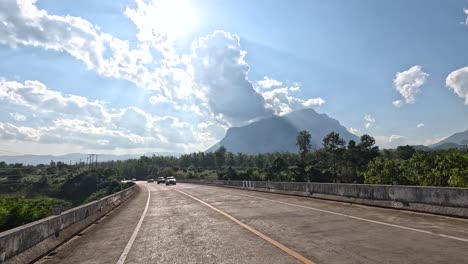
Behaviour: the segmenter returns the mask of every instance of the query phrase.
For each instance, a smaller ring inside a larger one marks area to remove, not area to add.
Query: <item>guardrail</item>
[[[179,180],[179,182],[216,185],[221,186],[239,188],[258,191],[296,195],[330,200],[375,206],[407,210],[468,218],[468,188],[429,187],[415,186],[389,185],[346,184],[330,183],[283,182],[255,181],[231,181],[209,180]]]
[[[87,227],[126,200],[134,193],[136,186],[134,185],[126,189],[98,200],[71,209],[63,212],[59,215],[52,216],[0,233],[0,263],[31,263],[66,241]]]

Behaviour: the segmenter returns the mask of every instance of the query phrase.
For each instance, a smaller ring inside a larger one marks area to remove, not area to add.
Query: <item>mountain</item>
[[[15,163],[22,163],[26,165],[49,164],[52,160],[56,162],[72,163],[73,164],[81,162],[79,161],[85,162],[89,154],[77,153],[68,154],[59,156],[49,155],[26,155],[4,156],[0,156],[0,161],[4,161],[8,164]],[[115,160],[125,160],[138,158],[142,156],[150,156],[154,155],[159,156],[177,156],[180,154],[169,152],[162,152],[158,153],[154,153],[136,154],[132,155],[128,154],[121,155],[105,154],[98,154],[98,162],[101,162]]]
[[[359,142],[359,138],[351,133],[336,120],[327,116],[326,114],[319,114],[312,109],[301,109],[282,116],[274,116],[257,121],[241,127],[235,127],[228,129],[225,137],[218,143],[206,151],[214,151],[221,146],[225,146],[228,151],[236,153],[239,152],[247,154],[252,154],[274,152],[297,152],[296,139],[299,131],[306,130],[311,134],[312,138],[311,143],[314,148],[320,148],[324,137],[329,133],[333,131],[339,133],[341,137],[347,141],[352,140]]]
[[[431,148],[438,149],[460,148],[466,147],[468,144],[468,130],[462,132],[456,133],[441,141],[437,143],[430,146]]]

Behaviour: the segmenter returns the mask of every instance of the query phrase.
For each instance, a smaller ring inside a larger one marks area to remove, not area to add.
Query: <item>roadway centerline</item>
[[[315,264],[313,261],[301,255],[295,251],[287,247],[275,240],[269,237],[255,229],[243,223],[237,219],[225,212],[199,199],[189,194],[184,192],[177,189],[173,189],[178,192],[183,194],[199,202],[221,214],[237,224],[270,243],[298,260],[303,263],[308,264]]]
[[[151,197],[151,192],[148,186],[146,186],[146,187],[148,191],[148,197],[146,205],[137,225],[134,230],[134,231],[127,244],[118,261],[117,260],[117,264],[122,264],[124,263],[131,248],[133,244],[140,229],[144,219],[148,210],[149,205]]]
[[[421,233],[437,236],[468,243],[468,239],[458,237],[430,231],[409,227],[379,221],[358,217],[341,213],[326,210],[308,206],[301,205],[285,202],[275,200],[261,197],[245,194],[229,192],[224,193],[237,194],[243,196],[264,200],[291,206],[312,210],[316,211],[335,215],[349,218],[353,219],[382,225],[401,229],[408,230]]]

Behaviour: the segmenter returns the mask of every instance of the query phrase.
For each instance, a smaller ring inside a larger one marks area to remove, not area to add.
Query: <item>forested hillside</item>
[[[87,202],[95,200],[121,190],[127,186],[121,183],[120,178],[114,169],[106,168],[90,168],[84,164],[70,165],[60,162],[56,163],[52,161],[49,165],[25,166],[19,163],[15,164],[7,164],[4,162],[0,162],[0,232],[20,225],[25,224],[79,205]]]
[[[297,136],[296,141],[297,153],[281,152],[251,155],[229,152],[222,146],[213,152],[200,152],[182,155],[180,158],[156,156],[125,161],[109,162],[102,165],[117,169],[123,177],[128,178],[146,179],[150,177],[175,175],[180,178],[198,178],[244,180],[299,181],[349,183],[394,184],[431,186],[441,186],[468,187],[468,149],[433,150],[425,151],[416,149],[410,146],[401,146],[394,150],[380,150],[375,144],[374,138],[368,135],[363,135],[358,142],[351,140],[347,142],[334,132],[328,134],[322,141],[322,149],[312,151],[310,134],[306,131],[301,131]]]

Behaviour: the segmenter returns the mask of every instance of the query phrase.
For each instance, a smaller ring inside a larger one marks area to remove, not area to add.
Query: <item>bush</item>
[[[12,228],[32,222],[51,215],[60,203],[54,199],[46,198],[27,199],[22,196],[7,196],[0,198],[0,231],[4,231]]]

